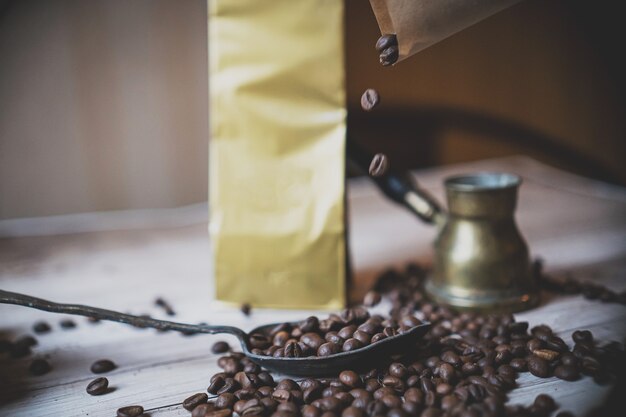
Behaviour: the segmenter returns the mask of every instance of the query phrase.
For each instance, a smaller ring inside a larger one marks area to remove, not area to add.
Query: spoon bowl
[[[371,368],[373,364],[397,354],[405,353],[415,346],[416,342],[430,329],[431,325],[426,323],[416,326],[403,333],[383,339],[377,342],[352,351],[338,353],[322,357],[314,356],[294,358],[276,357],[260,355],[251,352],[248,340],[248,334],[241,329],[233,326],[194,325],[131,315],[84,305],[58,303],[22,294],[0,290],[0,303],[19,305],[51,312],[78,315],[104,320],[126,323],[134,326],[154,328],[160,330],[172,330],[187,333],[230,334],[238,338],[244,354],[255,363],[268,370],[283,374],[295,376],[325,376],[336,375],[340,370],[347,369],[355,370]],[[281,323],[272,323],[255,328],[249,334],[260,333],[268,336],[272,329]]]

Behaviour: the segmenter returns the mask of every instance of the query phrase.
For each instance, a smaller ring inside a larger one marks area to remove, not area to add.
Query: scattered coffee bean
[[[33,331],[37,334],[42,334],[47,333],[51,331],[51,327],[50,326],[47,322],[43,321],[37,321],[33,326]]]
[[[44,359],[37,359],[33,360],[29,367],[29,371],[32,375],[36,376],[40,376],[48,373],[52,369],[49,363],[49,362]]]
[[[204,393],[198,393],[193,395],[192,395],[187,398],[183,401],[183,408],[184,408],[189,411],[193,411],[195,408],[201,404],[203,404],[207,403],[208,399],[208,395]]]
[[[95,396],[104,394],[108,392],[108,388],[109,382],[107,378],[103,377],[100,377],[95,379],[88,384],[86,388],[86,392],[91,395]]]
[[[374,154],[374,156],[370,164],[369,169],[369,175],[373,177],[381,177],[387,172],[389,163],[388,164],[388,159],[386,155],[381,153]]]
[[[547,413],[554,411],[557,407],[555,402],[553,398],[546,394],[540,394],[535,398],[534,405],[536,407],[540,410]]]
[[[117,409],[117,417],[138,417],[144,413],[144,410],[142,406],[136,405],[130,405],[132,406],[127,406]]]
[[[554,376],[560,379],[568,381],[574,381],[579,379],[579,372],[577,367],[573,365],[559,365],[554,370]]]
[[[245,303],[241,305],[240,310],[245,316],[250,316],[252,308],[250,304],[249,303]]]
[[[110,360],[106,359],[102,359],[97,361],[92,364],[90,369],[92,373],[98,374],[105,373],[109,372],[115,369],[116,369],[116,367],[115,363]]]
[[[379,104],[380,100],[379,94],[376,90],[369,88],[362,94],[361,99],[361,106],[363,110],[368,111],[372,110]]]
[[[72,329],[76,327],[76,323],[71,319],[64,319],[59,322],[61,329]]]
[[[550,376],[550,368],[549,364],[546,360],[536,356],[532,356],[527,359],[527,367],[530,373],[538,377],[542,378],[546,378]]]
[[[227,352],[231,349],[228,343],[223,341],[219,341],[215,343],[214,343],[211,349],[212,353],[218,354]]]

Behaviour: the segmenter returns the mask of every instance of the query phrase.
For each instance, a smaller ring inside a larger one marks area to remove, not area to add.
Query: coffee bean
[[[71,329],[76,327],[76,323],[71,319],[64,319],[60,321],[60,327],[64,329]]]
[[[382,298],[381,294],[378,292],[373,290],[368,292],[367,292],[363,300],[363,305],[368,306],[366,307],[371,307],[375,306],[379,304]]]
[[[214,343],[211,349],[211,353],[218,354],[227,352],[231,349],[228,343],[223,341],[219,341]]]
[[[559,352],[547,349],[537,349],[533,351],[534,355],[547,361],[552,361],[558,358],[559,356]]]
[[[251,305],[248,303],[243,303],[240,308],[240,311],[246,316],[250,316],[252,309]]]
[[[557,407],[555,402],[553,398],[546,394],[539,394],[535,399],[533,405],[538,409],[544,412],[550,412],[554,411]]]
[[[399,55],[399,50],[397,46],[390,46],[381,52],[380,51],[379,59],[380,63],[384,66],[389,66],[397,62]]]
[[[353,333],[357,330],[357,326],[353,325],[349,325],[344,327],[337,332],[337,335],[343,339],[346,340],[352,337]]]
[[[37,359],[33,360],[29,367],[29,371],[32,375],[36,376],[40,376],[48,373],[52,369],[49,363],[49,362],[44,359]]]
[[[539,357],[535,356],[530,356],[527,360],[527,367],[529,372],[534,375],[541,378],[546,378],[550,376],[550,369],[549,365],[547,361]]]
[[[317,355],[322,357],[331,355],[339,352],[340,351],[340,347],[336,344],[331,342],[328,342],[323,344],[318,348]]]
[[[117,417],[137,417],[144,413],[144,410],[142,406],[136,405],[130,405],[132,406],[127,406],[117,409]]]
[[[572,339],[575,343],[586,342],[593,342],[593,337],[592,333],[588,330],[577,330],[572,333]]]
[[[377,41],[375,47],[376,51],[381,52],[391,46],[397,46],[397,38],[395,34],[385,34],[381,36],[380,36]]]
[[[92,364],[90,369],[92,373],[98,374],[105,373],[109,372],[115,369],[116,369],[116,367],[115,363],[110,360],[106,359],[102,359],[97,361]]]
[[[576,366],[568,365],[559,365],[554,370],[554,376],[560,379],[568,381],[574,381],[579,379],[579,372]]]
[[[359,376],[356,372],[347,370],[349,371],[344,371],[339,374],[339,380],[345,385],[351,388],[361,387],[362,383],[361,379]]]
[[[342,349],[344,352],[351,351],[359,349],[364,346],[364,344],[358,340],[354,338],[350,338],[344,343]]]
[[[388,159],[386,155],[381,153],[374,154],[374,156],[370,164],[369,169],[369,175],[373,177],[381,177],[387,172],[389,164]]]
[[[216,410],[209,411],[203,416],[205,417],[230,417],[232,414],[232,410],[228,409],[214,409]],[[193,415],[193,413],[192,412],[192,417],[197,417]]]
[[[378,92],[372,88],[365,90],[361,97],[361,105],[362,109],[366,111],[370,111],[379,104],[379,100],[380,101]]]
[[[207,403],[201,403],[203,404],[198,404],[196,407],[191,410],[191,417],[204,417],[215,410],[215,406],[213,404]]]
[[[42,334],[47,333],[51,331],[51,327],[50,326],[47,322],[43,321],[37,321],[33,326],[33,331],[37,334]]]
[[[93,380],[87,385],[86,390],[87,393],[94,396],[102,395],[108,392],[108,388],[109,382],[107,378],[103,377],[100,377]]]

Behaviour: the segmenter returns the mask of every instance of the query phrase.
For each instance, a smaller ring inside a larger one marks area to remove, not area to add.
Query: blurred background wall
[[[207,200],[207,158],[208,160],[206,0],[0,0],[0,219],[115,209],[173,207]],[[515,154],[526,154],[571,172],[626,185],[626,96],[623,40],[626,30],[619,20],[619,2],[570,0],[526,0],[426,50],[393,68],[381,68],[373,47],[379,33],[367,0],[346,0],[346,61],[350,133],[373,151],[386,151],[397,168],[417,168]],[[380,107],[365,116],[358,103],[363,89],[375,87],[382,96]]]

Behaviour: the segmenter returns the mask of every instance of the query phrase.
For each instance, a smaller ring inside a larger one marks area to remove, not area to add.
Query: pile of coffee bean
[[[533,264],[534,273],[541,287],[546,290],[556,293],[563,294],[582,294],[586,299],[593,300],[598,300],[602,302],[615,303],[626,305],[626,291],[618,292],[612,290],[606,287],[593,282],[585,281],[581,282],[571,277],[555,276],[546,275],[543,271],[543,262],[538,259]]]
[[[184,401],[183,406],[195,417],[227,417],[235,413],[242,416],[360,417],[364,416],[425,417],[452,416],[519,416],[540,417],[549,415],[559,407],[549,395],[541,394],[528,406],[506,405],[507,393],[516,387],[518,376],[527,372],[538,378],[555,377],[569,382],[590,375],[598,384],[613,381],[617,372],[624,372],[624,350],[618,343],[598,344],[589,330],[579,330],[572,333],[573,349],[547,325],[529,326],[528,322],[516,322],[512,315],[483,315],[475,313],[459,313],[428,301],[425,297],[422,286],[426,273],[419,266],[411,264],[402,272],[391,270],[384,273],[363,300],[365,305],[376,305],[384,295],[392,304],[389,317],[370,316],[364,307],[356,307],[321,320],[312,316],[295,326],[279,326],[268,335],[259,335],[264,354],[289,355],[304,351],[311,355],[316,350],[307,338],[312,337],[318,353],[322,345],[333,342],[343,347],[349,339],[360,341],[354,334],[361,332],[371,339],[386,324],[396,323],[401,326],[405,317],[429,321],[434,325],[428,334],[405,356],[384,359],[378,366],[360,374],[351,370],[341,370],[336,378],[283,379],[275,382],[271,374],[237,351],[222,357],[217,362],[224,371],[212,376],[207,391],[216,397],[210,398],[203,393],[195,394]],[[555,415],[559,417],[572,416],[571,412],[563,411]],[[364,331],[363,325],[375,326],[376,330]],[[339,351],[336,346],[329,351]]]
[[[277,326],[271,330],[269,334],[254,333],[248,338],[252,353],[267,356],[292,358],[314,356],[324,357],[341,352],[353,351],[395,335],[404,333],[421,324],[421,321],[412,315],[405,315],[397,320],[376,315],[371,316],[365,307],[356,307],[343,310],[340,314],[331,314],[328,318],[322,319],[312,316],[295,325],[284,323]]]
[[[379,59],[380,63],[384,66],[389,66],[397,62],[399,56],[399,52],[397,38],[395,34],[383,34],[377,41],[375,47],[379,54]]]

